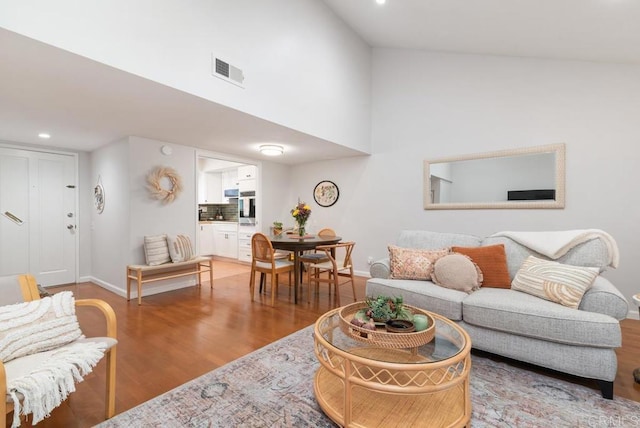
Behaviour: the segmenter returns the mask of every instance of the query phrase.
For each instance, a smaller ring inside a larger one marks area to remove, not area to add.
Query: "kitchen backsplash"
[[[203,204],[199,205],[200,220],[215,220],[216,215],[218,211],[223,215],[223,220],[228,221],[238,221],[238,206],[237,201],[236,203],[222,204]]]

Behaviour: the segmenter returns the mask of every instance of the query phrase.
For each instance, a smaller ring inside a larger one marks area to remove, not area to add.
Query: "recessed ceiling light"
[[[50,134],[46,133],[39,133],[38,136],[39,138],[44,139],[48,139],[52,136]]]
[[[283,154],[284,150],[285,149],[281,146],[277,145],[261,145],[259,148],[260,152],[264,155],[269,156],[278,156]]]
[[[386,3],[386,0],[376,0],[376,3],[382,5]]]

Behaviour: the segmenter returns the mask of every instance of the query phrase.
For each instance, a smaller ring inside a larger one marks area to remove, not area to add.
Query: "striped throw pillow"
[[[146,236],[144,238],[144,249],[147,265],[153,266],[171,262],[171,259],[167,242],[167,234],[162,235]]]
[[[512,289],[527,293],[568,307],[577,309],[585,292],[589,289],[599,273],[599,268],[573,266],[529,256],[523,263],[515,276],[511,286]]]
[[[174,236],[168,236],[167,238],[171,260],[174,263],[186,261],[193,259],[195,256],[192,244],[189,236],[183,235],[176,235]]]

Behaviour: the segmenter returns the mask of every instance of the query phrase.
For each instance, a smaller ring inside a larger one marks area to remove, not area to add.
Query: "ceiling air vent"
[[[226,61],[217,57],[214,55],[212,55],[212,74],[216,77],[243,88],[244,75],[242,70],[230,64]]]

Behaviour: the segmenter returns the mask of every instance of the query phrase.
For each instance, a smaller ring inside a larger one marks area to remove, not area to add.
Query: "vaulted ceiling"
[[[355,151],[228,108],[4,30],[0,28],[0,44],[2,51],[0,68],[0,141],[54,146],[89,151],[130,134],[248,157],[256,157],[255,151],[239,148],[241,142],[279,141],[292,149],[277,161],[292,164],[357,155]],[[446,52],[640,64],[640,0],[389,0],[382,6],[374,0],[321,0],[373,48],[419,49]],[[36,138],[43,122],[56,125],[47,128],[57,136],[48,143]]]

